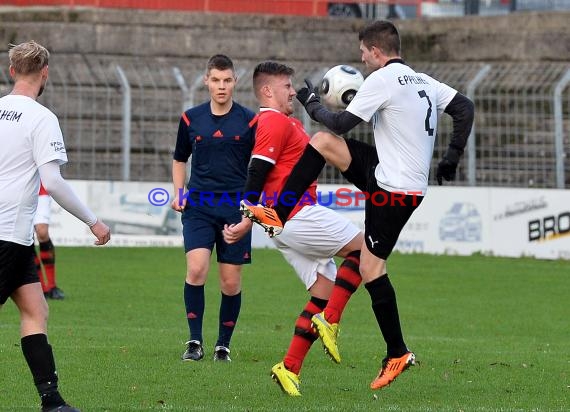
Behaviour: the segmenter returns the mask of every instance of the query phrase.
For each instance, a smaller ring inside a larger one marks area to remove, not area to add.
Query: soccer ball
[[[320,94],[325,104],[333,108],[346,108],[353,98],[364,80],[363,76],[358,69],[348,65],[337,65],[329,70],[324,76],[320,86]]]

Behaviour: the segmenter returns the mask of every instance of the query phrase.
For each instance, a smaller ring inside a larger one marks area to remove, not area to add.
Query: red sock
[[[304,360],[312,344],[318,338],[312,327],[311,317],[314,315],[321,312],[326,305],[326,300],[316,298],[312,297],[299,316],[295,324],[295,331],[288,350],[284,358],[284,363],[286,368],[296,374],[299,374]]]
[[[34,255],[34,262],[36,266],[37,273],[39,278],[42,289],[44,293],[48,292],[49,290],[46,283],[42,269],[41,262],[36,250],[34,249],[35,254]]]
[[[360,258],[360,251],[356,251],[350,253],[342,263],[338,270],[334,286],[328,304],[324,310],[326,320],[330,323],[339,323],[345,307],[353,293],[356,291],[362,280],[359,270]]]
[[[49,241],[40,243],[40,258],[45,271],[46,276],[47,280],[47,285],[48,291],[56,287],[55,270],[55,250],[51,240],[47,240]]]

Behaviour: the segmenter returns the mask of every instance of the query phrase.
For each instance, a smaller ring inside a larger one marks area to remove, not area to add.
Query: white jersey
[[[437,81],[426,74],[416,72],[401,61],[397,60],[369,74],[346,110],[367,122],[372,119],[376,149],[378,153],[379,163],[375,171],[375,176],[380,187],[388,191],[419,192],[424,196],[427,189],[431,161],[439,116],[457,93],[455,89]]]
[[[62,133],[56,116],[49,110],[31,98],[20,95],[8,95],[0,99],[0,240],[8,241],[24,245],[31,245],[33,241],[33,221],[37,206],[40,183],[38,167],[55,159],[59,164],[67,163],[67,158]]]

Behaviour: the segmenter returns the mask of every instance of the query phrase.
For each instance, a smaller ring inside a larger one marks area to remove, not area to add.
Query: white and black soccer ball
[[[322,99],[325,104],[332,108],[346,108],[353,98],[364,80],[363,76],[359,70],[349,65],[337,65],[329,70],[324,76],[321,82],[319,92]]]

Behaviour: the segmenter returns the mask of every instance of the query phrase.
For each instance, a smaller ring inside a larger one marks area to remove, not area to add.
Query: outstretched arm
[[[361,118],[347,111],[334,112],[330,111],[323,106],[320,101],[320,97],[317,90],[308,79],[305,79],[306,86],[297,91],[297,98],[305,108],[310,117],[328,128],[334,133],[339,134],[343,134],[351,130],[363,120]]]
[[[314,120],[322,124],[336,134],[344,134],[351,130],[363,120],[361,118],[345,110],[338,112],[332,112],[325,108],[320,102],[317,107],[316,105],[311,116]]]
[[[72,188],[63,178],[60,173],[59,164],[55,160],[42,165],[38,168],[41,181],[46,190],[59,205],[89,226],[92,232],[97,237],[96,245],[105,245],[110,239],[110,230],[102,221],[98,220],[94,213],[79,199]]]

